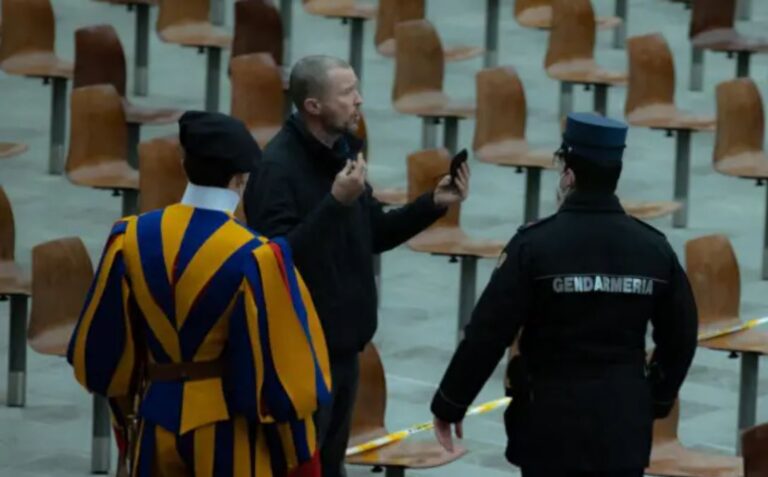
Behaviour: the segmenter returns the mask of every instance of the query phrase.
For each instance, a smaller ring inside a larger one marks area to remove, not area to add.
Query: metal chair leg
[[[689,89],[692,91],[702,91],[703,87],[704,65],[704,50],[693,47],[692,47],[690,78],[690,85]]]
[[[206,88],[205,103],[205,110],[209,112],[218,112],[219,108],[220,82],[221,72],[221,58],[222,52],[221,48],[215,47],[208,47],[207,50]]]
[[[149,53],[150,5],[140,3],[135,5],[136,9],[135,48],[134,75],[133,91],[136,96],[147,96],[148,92],[148,73]]]
[[[9,339],[8,362],[7,405],[11,407],[21,407],[25,406],[26,386],[26,361],[27,339],[26,340],[28,299],[27,295],[11,295],[10,300],[10,322]]]
[[[360,18],[351,18],[350,39],[350,64],[358,77],[358,88],[361,89],[363,73],[363,51],[364,29],[364,19]]]
[[[690,143],[691,135],[690,131],[684,130],[676,131],[676,157],[674,185],[674,200],[680,203],[682,207],[673,213],[673,227],[678,228],[683,228],[687,226],[688,217],[689,195],[690,157]]]
[[[487,0],[486,15],[485,44],[484,67],[488,68],[497,66],[498,62],[499,27],[499,20],[500,0]]]
[[[53,175],[60,175],[64,172],[65,154],[66,118],[67,78],[52,78],[52,97],[51,114],[50,137],[49,173]]]
[[[741,432],[750,427],[754,426],[756,422],[756,410],[758,394],[758,385],[759,355],[756,353],[742,353],[741,358],[741,362],[738,417],[738,429],[736,449],[738,455],[741,455]]]
[[[93,394],[93,415],[92,440],[91,473],[96,474],[105,474],[109,472],[110,465],[111,443],[111,423],[109,406],[108,401],[104,396]]]

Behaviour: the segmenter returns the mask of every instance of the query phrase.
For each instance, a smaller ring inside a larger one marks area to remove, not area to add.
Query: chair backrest
[[[270,54],[266,53],[252,53],[235,57],[230,61],[231,75],[231,115],[243,121],[250,130],[263,127],[278,127],[283,123],[284,100],[282,76],[281,71]]]
[[[741,439],[742,447],[742,453],[744,460],[744,477],[768,477],[768,422],[760,425],[752,427],[742,433]]]
[[[485,145],[508,140],[525,140],[527,110],[525,92],[521,81],[514,67],[496,67],[482,70],[476,74],[476,90],[477,104],[476,123],[473,144],[473,149],[477,151]]]
[[[0,62],[19,54],[43,52],[54,52],[55,38],[55,22],[54,15],[50,0],[2,0],[1,4],[2,8],[3,27],[0,31]]]
[[[394,39],[395,35],[395,26],[404,21],[425,19],[426,10],[425,0],[380,0],[378,7],[377,22],[376,32],[374,37],[376,46],[379,47],[386,41]]]
[[[690,240],[686,244],[685,249],[687,273],[697,305],[700,324],[710,324],[724,317],[734,318],[739,316],[740,300],[740,274],[737,260],[730,242],[724,235],[709,235]]]
[[[736,6],[736,0],[693,0],[692,4],[691,19],[689,31],[689,38],[693,39],[700,34],[715,30],[733,30],[734,26]]]
[[[156,29],[159,33],[170,27],[181,26],[186,24],[205,23],[209,22],[210,8],[210,0],[160,0]]]
[[[183,155],[178,139],[174,137],[164,137],[141,143],[139,147],[139,203],[140,213],[165,207],[180,201],[182,197],[187,184],[187,179],[182,165]]]
[[[95,85],[72,89],[71,96],[71,122],[69,151],[66,162],[66,172],[69,173],[83,167],[125,160],[127,149],[127,126],[121,97],[112,85]]]
[[[79,238],[71,237],[51,241],[35,246],[32,251],[32,302],[29,325],[27,335],[30,346],[42,354],[65,355],[71,335],[80,314],[93,278],[93,266],[85,246]]]
[[[387,395],[386,379],[384,369],[378,351],[373,343],[368,343],[359,356],[359,381],[352,416],[350,437],[353,442],[356,436],[362,436],[385,428],[385,418]]]
[[[632,112],[640,108],[656,105],[674,105],[675,83],[675,72],[672,54],[664,37],[659,32],[645,35],[632,37],[627,40],[627,46],[629,58],[629,75],[628,88],[625,106],[625,115],[630,116]]]
[[[596,28],[595,15],[590,0],[553,0],[552,24],[545,61],[545,69],[558,64],[580,60],[593,60],[593,54],[596,36]]]
[[[680,409],[680,403],[677,399],[669,415],[663,419],[654,420],[653,437],[654,445],[664,443],[670,441],[678,441],[678,433]]]
[[[417,151],[407,156],[407,193],[409,201],[413,201],[421,195],[435,189],[440,180],[449,172],[451,157],[449,151],[444,148]],[[432,227],[459,227],[460,204],[450,207],[446,214],[437,221]]]
[[[14,260],[15,252],[15,223],[12,208],[9,200],[2,186],[0,186],[0,262],[5,261],[10,261]]]
[[[110,84],[114,86],[120,96],[124,97],[126,92],[126,62],[123,48],[115,29],[110,25],[97,25],[78,29],[75,33],[75,60],[73,88],[101,84]]]
[[[737,78],[719,84],[716,89],[717,105],[715,142],[713,158],[715,162],[744,153],[762,152],[764,141],[764,114],[762,98],[760,92],[751,78]]]
[[[232,58],[249,53],[270,53],[276,65],[282,65],[283,53],[283,26],[279,11],[271,0],[238,0],[235,4],[235,25],[231,56]]]
[[[552,14],[552,6],[553,0],[515,0],[514,5],[514,16],[519,20],[532,19],[536,17],[542,17],[551,20]]]
[[[413,20],[397,24],[395,28],[396,42],[398,46],[396,54],[395,71],[395,81],[393,87],[393,102],[410,94],[430,92],[442,92],[444,76],[444,64],[443,49],[438,35],[432,24],[426,20]]]

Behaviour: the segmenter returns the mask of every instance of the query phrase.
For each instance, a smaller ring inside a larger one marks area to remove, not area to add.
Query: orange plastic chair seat
[[[399,112],[424,117],[435,117],[440,118],[449,117],[467,118],[475,116],[476,106],[469,104],[464,104],[453,101],[440,91],[434,91],[432,92],[425,92],[406,94],[394,101],[394,107]]]
[[[373,196],[380,202],[387,205],[405,205],[408,201],[406,189],[390,188],[381,188],[373,187]]]
[[[768,157],[762,152],[752,151],[725,157],[715,162],[714,166],[717,172],[727,175],[736,177],[762,179],[768,177]]]
[[[0,158],[8,158],[24,153],[28,149],[27,145],[20,143],[0,142]]]
[[[225,30],[205,22],[199,23],[191,23],[169,26],[160,31],[159,35],[163,41],[184,46],[195,47],[209,47],[226,49],[229,48],[232,42],[232,36]]]
[[[750,52],[755,53],[768,52],[768,40],[761,38],[745,37],[735,30],[730,28],[722,28],[703,32],[697,35],[691,40],[692,46],[702,49],[706,49],[715,51],[734,52]]]
[[[309,14],[333,18],[351,18],[372,19],[376,17],[377,11],[377,7],[373,5],[360,4],[342,0],[317,0],[304,3],[304,8]]]
[[[73,63],[60,59],[51,52],[28,52],[14,55],[4,60],[0,63],[0,68],[8,74],[13,75],[47,78],[64,78],[69,79],[73,77],[74,71],[74,67]]]
[[[623,201],[622,199],[621,204],[627,214],[639,219],[644,220],[653,219],[669,215],[680,209],[681,205],[680,203],[672,201],[657,201],[641,202]]]
[[[527,9],[516,16],[516,20],[522,26],[537,29],[550,29],[552,25],[552,5]],[[595,17],[596,25],[598,29],[605,30],[613,29],[619,26],[622,22],[621,18],[614,16],[606,17]]]
[[[627,115],[627,119],[629,123],[635,126],[673,130],[714,131],[715,127],[715,118],[711,116],[701,116],[691,115],[679,110],[673,104],[654,104],[637,108]]]
[[[473,256],[481,258],[495,258],[499,256],[505,245],[501,242],[472,239],[462,230],[458,227],[433,227],[419,234],[408,242],[408,247],[415,251],[437,255],[462,256]]]
[[[178,120],[182,113],[181,111],[167,108],[152,108],[135,105],[124,99],[123,104],[127,123],[154,125],[174,123]]]
[[[104,3],[108,3],[118,5],[144,5],[142,4],[151,5],[157,5],[159,2],[159,0],[94,0]]]
[[[28,277],[18,265],[13,261],[0,261],[0,295],[30,295],[30,283]]]
[[[406,440],[391,444],[381,448],[347,458],[346,463],[354,465],[359,465],[389,467],[397,467],[421,469],[433,468],[445,465],[458,459],[467,453],[465,449],[457,446],[452,454],[448,452],[435,442],[423,442]]]
[[[754,329],[750,329],[720,337],[700,342],[700,346],[710,349],[724,351],[733,351],[762,354],[763,355],[768,354],[768,332]],[[733,322],[738,325],[738,320]]]
[[[655,443],[652,452],[650,465],[645,471],[646,475],[692,477],[743,477],[742,459],[738,457],[716,455],[697,451],[686,448],[676,439],[660,443]]]
[[[124,158],[93,158],[88,161],[94,164],[80,167],[67,173],[69,180],[75,184],[89,187],[120,190],[125,189],[138,189],[139,185],[139,176],[137,171],[128,165]]]
[[[509,139],[486,144],[474,152],[476,157],[481,162],[494,164],[502,166],[517,167],[530,167],[535,168],[550,169],[554,168],[553,159],[553,154],[554,148],[550,151],[531,151],[529,145],[526,140],[516,139]]]
[[[585,59],[583,60],[572,60],[553,64],[546,69],[547,73],[551,78],[572,83],[585,84],[626,85],[628,77],[627,72],[615,72],[603,70],[591,59]]]

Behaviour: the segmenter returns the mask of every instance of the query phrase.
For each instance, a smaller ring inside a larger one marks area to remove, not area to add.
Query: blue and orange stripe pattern
[[[324,335],[308,290],[294,266],[289,246],[283,240],[267,241],[225,213],[178,204],[117,222],[111,231],[79,321],[72,338],[68,355],[78,381],[90,391],[117,399],[130,393],[141,363],[201,362],[222,359],[227,363],[224,376],[200,380],[151,382],[142,398],[139,415],[147,425],[180,437],[220,422],[241,418],[273,430],[280,446],[270,460],[283,462],[290,469],[315,455],[316,437],[311,421],[313,412],[330,397],[330,371]]]

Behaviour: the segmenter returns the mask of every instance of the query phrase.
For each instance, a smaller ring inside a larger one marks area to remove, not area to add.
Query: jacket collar
[[[625,212],[619,201],[618,197],[612,193],[602,193],[575,191],[568,195],[559,210],[561,212],[596,212],[625,213]]]
[[[330,148],[318,140],[308,129],[303,120],[298,113],[293,113],[287,121],[287,127],[294,131],[298,136],[303,145],[308,152],[311,160],[316,161],[321,165],[329,168],[333,170],[334,174],[344,167],[347,159],[354,159],[363,148],[363,141],[357,137],[351,134],[345,134]]]

